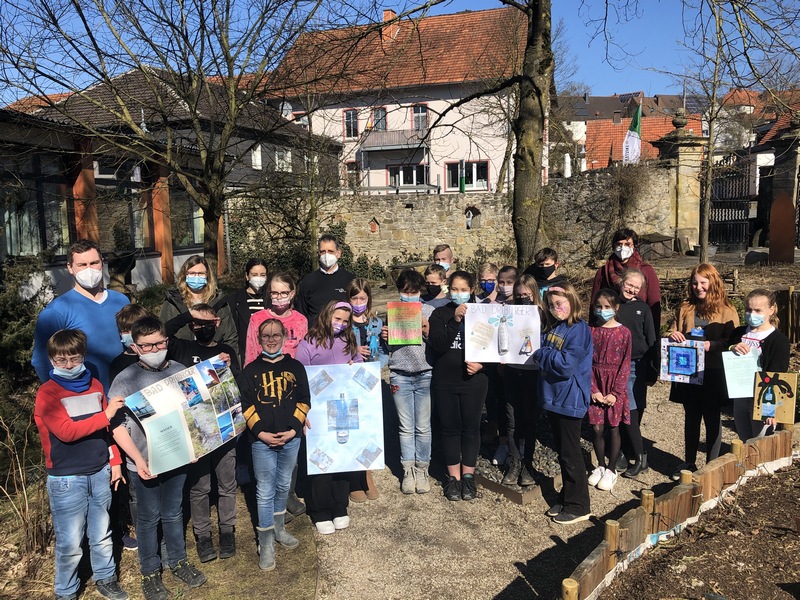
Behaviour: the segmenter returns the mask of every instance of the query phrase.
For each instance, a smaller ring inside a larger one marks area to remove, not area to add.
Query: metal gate
[[[749,184],[749,162],[736,155],[728,155],[714,165],[711,192],[711,206],[709,218],[709,244],[717,246],[719,252],[735,252],[746,251],[749,243],[750,229],[749,219],[750,209]]]

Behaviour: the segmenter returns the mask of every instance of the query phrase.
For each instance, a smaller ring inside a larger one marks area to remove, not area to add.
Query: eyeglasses
[[[284,337],[283,334],[278,333],[280,334],[263,334],[259,336],[260,340],[265,341],[278,341],[280,340]]]
[[[207,274],[208,273],[204,270],[200,272],[187,272],[187,276],[206,276]]]
[[[61,368],[80,365],[84,362],[84,356],[72,356],[68,357],[57,357],[50,359],[54,366]]]
[[[147,353],[151,352],[155,350],[162,350],[167,349],[168,345],[169,339],[165,339],[160,341],[152,343],[137,343],[135,344],[142,352]]]
[[[291,291],[272,292],[271,290],[270,294],[270,298],[288,298],[291,293]]]
[[[632,284],[626,283],[623,284],[623,289],[627,291],[634,292],[638,292],[641,290],[641,286],[636,286]]]
[[[480,279],[480,283],[497,283],[497,279]]]

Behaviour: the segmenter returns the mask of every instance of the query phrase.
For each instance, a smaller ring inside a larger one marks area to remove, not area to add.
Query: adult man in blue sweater
[[[67,269],[75,281],[73,289],[55,299],[40,313],[35,330],[32,364],[43,383],[49,380],[51,365],[47,355],[47,341],[57,331],[64,329],[78,329],[84,332],[87,338],[86,366],[101,383],[107,393],[109,386],[109,367],[111,362],[123,349],[115,318],[116,313],[130,301],[121,293],[105,289],[103,283],[103,261],[98,245],[89,240],[78,240],[70,246],[67,253]]]

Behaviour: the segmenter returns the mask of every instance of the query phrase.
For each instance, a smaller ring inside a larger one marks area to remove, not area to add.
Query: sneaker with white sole
[[[350,517],[346,515],[344,516],[334,518],[332,522],[334,526],[335,530],[339,530],[348,528],[350,524]]]
[[[335,533],[336,529],[332,521],[322,521],[314,523],[318,532],[323,535],[326,535]]]
[[[492,459],[492,465],[504,465],[508,457],[509,451],[507,444],[501,444],[497,449]]]
[[[592,487],[596,487],[606,471],[605,467],[599,466],[593,470],[588,479],[588,485]]]
[[[616,483],[618,478],[617,473],[612,469],[606,469],[603,475],[597,484],[597,489],[604,491],[611,491]]]
[[[591,518],[591,512],[584,515],[575,515],[566,511],[563,511],[553,518],[553,522],[564,525],[578,522],[588,520]]]

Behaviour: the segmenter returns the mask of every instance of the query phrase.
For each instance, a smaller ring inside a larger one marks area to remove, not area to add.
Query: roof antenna
[[[144,133],[149,133],[149,131],[146,125],[143,108],[141,110],[141,120],[142,118],[140,125],[141,128]]]

